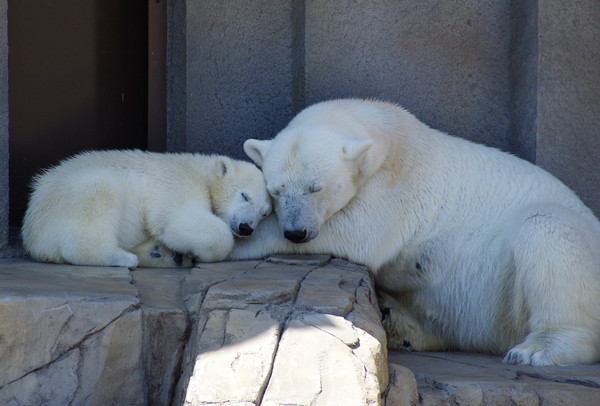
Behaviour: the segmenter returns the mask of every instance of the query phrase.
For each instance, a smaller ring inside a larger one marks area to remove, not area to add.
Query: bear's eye
[[[322,186],[314,184],[310,186],[308,190],[310,194],[315,193],[316,193],[322,190]]]
[[[270,189],[269,192],[272,196],[280,196],[281,193],[279,189]]]
[[[241,195],[244,200],[244,201],[249,202],[250,200],[250,199],[246,193],[244,192],[242,192]]]

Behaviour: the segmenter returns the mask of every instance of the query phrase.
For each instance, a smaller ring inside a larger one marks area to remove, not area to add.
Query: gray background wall
[[[600,2],[596,0],[441,1],[343,0],[272,1],[209,0],[178,3],[179,13],[171,23],[181,31],[177,40],[171,41],[170,58],[184,67],[171,78],[187,85],[171,90],[172,109],[179,114],[170,114],[169,149],[225,153],[243,158],[242,143],[248,137],[271,138],[303,107],[322,100],[341,97],[379,98],[402,104],[428,125],[446,132],[505,150],[542,166],[570,185],[595,212],[600,214],[600,130],[596,122],[600,114]]]
[[[322,100],[340,97],[366,97],[383,99],[402,104],[431,127],[516,154],[549,170],[574,189],[591,208],[600,215],[600,128],[596,122],[600,114],[600,0],[486,0],[439,1],[377,0],[274,0],[169,0],[168,5],[168,126],[167,143],[169,151],[198,151],[222,153],[245,159],[241,145],[246,138],[272,138],[303,107]],[[5,238],[6,152],[6,67],[0,63],[0,224],[0,246]],[[6,62],[6,0],[0,0],[0,58]]]

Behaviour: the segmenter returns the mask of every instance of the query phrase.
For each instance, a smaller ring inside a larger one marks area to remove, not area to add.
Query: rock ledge
[[[369,274],[365,268],[326,256],[274,257],[269,260],[206,264],[190,269],[139,269],[84,267],[34,263],[27,260],[0,260],[0,371],[0,405],[66,404],[237,405],[313,404],[380,405],[388,382],[384,334]]]
[[[281,256],[266,260],[206,264],[190,269],[139,269],[84,267],[34,263],[24,259],[0,260],[0,405],[12,405],[255,405],[588,405],[600,405],[600,364],[565,367],[541,368],[503,365],[500,357],[476,354],[388,352],[372,282],[366,268],[327,256]]]

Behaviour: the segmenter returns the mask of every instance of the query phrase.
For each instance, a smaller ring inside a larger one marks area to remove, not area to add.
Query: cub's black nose
[[[299,243],[303,241],[306,238],[307,232],[306,230],[286,230],[284,233],[284,237],[290,241],[295,243]]]
[[[250,224],[244,223],[243,223],[239,225],[239,234],[243,236],[248,236],[252,234],[254,230],[253,229],[253,228],[248,225]]]

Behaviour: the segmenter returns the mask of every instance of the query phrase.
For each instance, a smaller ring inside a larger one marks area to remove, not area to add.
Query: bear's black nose
[[[248,236],[252,234],[254,230],[253,229],[253,228],[248,225],[250,224],[244,223],[243,223],[239,225],[239,234],[243,236]]]
[[[295,243],[299,243],[303,241],[306,238],[307,232],[306,230],[286,230],[284,233],[284,237],[290,241]]]

